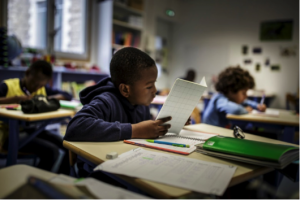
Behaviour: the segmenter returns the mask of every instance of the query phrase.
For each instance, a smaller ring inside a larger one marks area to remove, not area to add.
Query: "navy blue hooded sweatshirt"
[[[150,120],[150,112],[148,106],[137,105],[133,106],[126,98],[122,96],[118,89],[114,86],[110,78],[103,79],[95,85],[85,89],[80,92],[80,99],[83,107],[74,117],[74,118],[69,122],[64,140],[71,141],[87,141],[91,142],[100,141],[116,141],[131,138],[132,132],[131,124],[142,122],[140,121]]]

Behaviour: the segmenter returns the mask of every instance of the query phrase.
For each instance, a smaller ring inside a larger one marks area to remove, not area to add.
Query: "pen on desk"
[[[265,98],[265,94],[263,94],[261,100],[260,104],[261,106],[264,102]]]
[[[26,95],[29,96],[32,94],[26,89],[28,88],[23,87],[23,91],[25,91]]]
[[[190,145],[175,143],[162,141],[156,140],[145,140],[148,142],[153,143],[164,144],[174,146],[181,147],[185,147],[189,148],[190,146]]]

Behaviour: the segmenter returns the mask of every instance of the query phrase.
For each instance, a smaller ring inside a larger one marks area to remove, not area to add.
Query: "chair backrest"
[[[298,114],[299,112],[299,97],[295,95],[288,93],[286,95],[286,108],[287,110],[291,110],[293,108]]]

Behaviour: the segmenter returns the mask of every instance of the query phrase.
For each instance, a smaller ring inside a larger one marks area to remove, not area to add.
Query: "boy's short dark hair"
[[[127,47],[119,50],[114,54],[111,60],[110,65],[110,72],[112,81],[117,89],[121,83],[128,84],[130,85],[135,83],[140,77],[140,72],[145,69],[155,66],[155,62],[154,61],[149,55],[142,51],[136,48],[131,47]]]
[[[230,92],[235,93],[243,89],[250,89],[254,88],[255,84],[255,83],[253,78],[247,70],[244,70],[238,66],[236,67],[229,67],[227,68],[219,74],[218,79],[218,80],[215,86],[216,90],[226,95]]]
[[[47,62],[42,60],[37,60],[39,61],[36,61],[30,65],[28,69],[30,73],[36,73],[40,72],[44,75],[49,78],[51,78],[53,73],[52,65],[51,64]]]

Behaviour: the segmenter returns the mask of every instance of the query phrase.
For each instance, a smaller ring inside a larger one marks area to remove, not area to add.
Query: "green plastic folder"
[[[76,109],[78,107],[83,105],[79,102],[70,101],[60,100],[60,105],[62,108],[71,109]]]
[[[216,137],[209,138],[206,142],[195,146],[197,147],[196,151],[205,154],[213,156],[226,158],[248,163],[260,165],[282,169],[283,168],[295,160],[299,159],[299,148],[297,147],[285,145],[275,144],[235,138],[219,136],[214,136]]]

